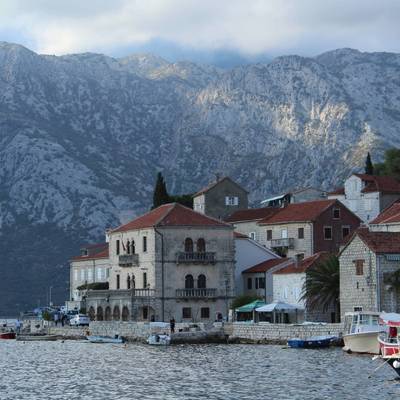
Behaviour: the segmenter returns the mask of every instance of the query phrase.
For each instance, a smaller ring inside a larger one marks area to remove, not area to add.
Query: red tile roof
[[[311,222],[315,221],[318,217],[322,213],[336,203],[340,204],[342,208],[343,207],[335,198],[330,200],[321,200],[290,204],[283,208],[279,209],[279,211],[273,215],[262,220],[258,223],[261,225],[296,222]]]
[[[235,238],[244,239],[249,239],[249,237],[248,236],[243,234],[239,232],[234,231],[236,232],[234,232],[234,236]]]
[[[366,193],[370,192],[393,193],[400,193],[400,184],[395,178],[388,176],[380,176],[361,174],[353,174],[366,182],[366,186],[362,190],[361,192]]]
[[[231,227],[231,225],[197,212],[178,203],[170,203],[161,206],[141,216],[126,224],[120,226],[111,232],[120,232],[151,227],[172,226],[208,226]]]
[[[279,208],[267,207],[263,207],[265,208],[260,208],[240,210],[235,212],[228,217],[225,221],[231,223],[235,222],[252,221],[257,221],[271,216],[280,210]]]
[[[74,261],[78,261],[91,260],[98,259],[109,258],[109,244],[107,243],[101,243],[103,244],[89,245],[82,248],[89,248],[92,250],[90,254],[91,255],[81,256],[76,256],[71,259]],[[93,248],[95,247],[99,247],[98,251],[94,251]]]
[[[220,183],[225,180],[229,180],[238,187],[248,193],[248,192],[230,178],[231,177],[225,176],[227,177],[223,177],[209,184],[205,187],[193,195],[193,197],[196,197],[207,192],[216,186]]]
[[[272,259],[262,262],[251,267],[243,271],[242,270],[242,274],[249,273],[260,273],[265,272],[274,267],[282,263],[285,263],[289,260],[286,258],[278,258],[276,259]]]
[[[381,212],[374,220],[369,223],[371,224],[383,224],[400,223],[400,201],[396,201],[391,205]]]
[[[274,272],[274,274],[286,274],[299,273],[303,273],[309,268],[317,263],[325,260],[331,256],[331,254],[327,252],[319,252],[303,260],[296,265],[294,262],[285,267]]]
[[[358,228],[352,236],[353,239],[355,235],[358,235],[363,242],[375,253],[400,253],[400,232],[372,232],[367,229],[369,228]],[[350,240],[348,244],[352,241]]]

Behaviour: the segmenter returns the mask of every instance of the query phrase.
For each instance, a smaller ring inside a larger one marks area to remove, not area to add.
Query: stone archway
[[[97,313],[96,317],[97,321],[103,321],[103,309],[100,305],[98,308],[97,306]]]
[[[120,309],[118,305],[116,305],[113,310],[113,320],[120,320]]]
[[[122,309],[122,321],[128,321],[129,319],[129,310],[127,306],[124,306]]]
[[[88,314],[91,321],[94,321],[96,316],[95,310],[93,306],[92,305],[89,309],[89,314]]]
[[[105,310],[105,321],[110,321],[112,320],[111,309],[108,305]]]

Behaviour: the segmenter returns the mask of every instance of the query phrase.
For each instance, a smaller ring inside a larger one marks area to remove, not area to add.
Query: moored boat
[[[89,341],[92,343],[110,343],[119,344],[124,343],[124,339],[121,336],[117,335],[115,337],[96,335],[90,335],[86,337],[88,341]]]
[[[16,333],[11,331],[6,331],[8,332],[0,332],[0,339],[15,339],[16,337]]]
[[[319,348],[325,348],[330,346],[333,339],[334,341],[335,337],[336,336],[314,336],[316,337],[311,337],[306,339],[302,339],[298,338],[289,339],[287,343],[289,347],[296,348],[309,348],[307,349],[314,348],[312,349]]]
[[[343,350],[349,352],[375,354],[379,354],[379,349],[378,334],[385,329],[379,323],[379,313],[375,312],[369,312],[353,312],[345,314],[345,321],[343,338],[344,344]]]
[[[171,337],[169,335],[165,334],[152,334],[148,337],[147,342],[150,345],[169,345],[171,341]]]
[[[50,335],[32,334],[28,334],[24,335],[17,335],[16,338],[17,341],[54,341],[58,340],[59,336],[55,335]]]
[[[380,347],[381,358],[385,360],[394,370],[400,377],[400,314],[392,313],[382,313],[380,316],[380,323],[387,328],[385,331],[378,336],[378,339]]]

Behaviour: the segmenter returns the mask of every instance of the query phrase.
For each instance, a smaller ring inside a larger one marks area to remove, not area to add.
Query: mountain
[[[288,188],[311,185],[327,189],[337,186],[352,170],[362,168],[367,151],[371,151],[374,161],[380,158],[385,148],[399,145],[400,112],[400,55],[387,53],[362,53],[356,50],[340,49],[312,58],[293,56],[280,57],[267,64],[251,64],[228,70],[187,62],[170,63],[157,56],[141,54],[118,59],[90,53],[61,56],[39,55],[21,46],[2,42],[0,48],[0,250],[3,277],[0,281],[0,316],[44,302],[51,286],[55,301],[62,302],[68,286],[68,258],[78,253],[81,242],[102,240],[105,229],[119,224],[149,208],[156,172],[162,170],[172,194],[193,192],[211,180],[215,173],[230,175],[250,191],[253,203]]]

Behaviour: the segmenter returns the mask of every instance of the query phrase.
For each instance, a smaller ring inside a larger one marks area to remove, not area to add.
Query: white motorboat
[[[147,342],[150,345],[169,345],[171,341],[171,337],[169,335],[165,334],[152,334],[148,337]]]
[[[367,312],[353,312],[345,314],[345,323],[343,339],[344,341],[344,345],[343,350],[350,352],[360,353],[379,354],[379,348],[378,335],[384,328],[379,323],[379,313],[365,311]]]
[[[90,335],[86,337],[88,341],[89,341],[92,343],[112,343],[117,344],[124,343],[124,341],[122,337],[118,335],[117,335],[114,337],[105,336],[95,335]]]

